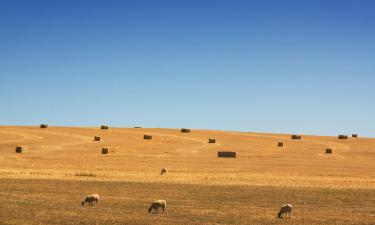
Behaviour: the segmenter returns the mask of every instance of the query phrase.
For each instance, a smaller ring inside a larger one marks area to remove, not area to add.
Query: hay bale
[[[359,136],[356,134],[352,134],[353,139],[354,138],[357,138]]]
[[[237,152],[229,151],[219,151],[218,153],[218,157],[234,158],[236,158],[237,154]]]
[[[181,133],[190,133],[190,129],[184,128],[182,128],[181,131]]]
[[[135,126],[134,128],[138,129],[142,127],[139,126]]]
[[[24,146],[18,146],[15,148],[15,152],[17,153],[21,153],[25,151],[26,149],[26,147]]]
[[[339,134],[338,139],[348,139],[348,136],[346,135],[340,135]]]
[[[278,142],[277,146],[280,147],[284,147],[284,142],[282,141],[278,141]]]
[[[106,148],[102,148],[101,153],[102,154],[108,154],[109,152],[109,148],[105,147]]]
[[[209,138],[208,143],[216,143],[216,139],[212,138]]]
[[[326,155],[327,154],[332,154],[332,149],[328,148],[325,150]]]
[[[291,139],[296,140],[300,140],[301,139],[301,135],[291,135]]]
[[[94,139],[94,141],[101,141],[101,138],[99,136],[95,136]]]
[[[144,140],[152,140],[152,136],[150,135],[144,135]]]
[[[109,128],[109,127],[105,125],[101,125],[101,129],[104,130],[108,130]]]
[[[42,124],[41,123],[40,128],[48,128],[48,124]]]

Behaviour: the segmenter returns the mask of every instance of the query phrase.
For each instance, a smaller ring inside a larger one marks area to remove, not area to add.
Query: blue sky
[[[375,69],[375,1],[185,1],[8,1],[2,0],[0,6],[0,125],[37,125],[41,123],[65,126],[96,126],[102,124],[117,126],[180,127],[265,132],[335,135],[339,133],[357,133],[361,135],[375,137]]]

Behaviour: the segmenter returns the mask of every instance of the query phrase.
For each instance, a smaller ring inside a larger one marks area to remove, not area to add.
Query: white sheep
[[[161,171],[160,175],[163,175],[167,173],[167,169],[166,168],[162,168]]]
[[[83,207],[85,203],[89,203],[89,206],[93,206],[93,202],[97,202],[95,203],[99,204],[99,195],[97,194],[90,194],[92,195],[88,195],[82,203],[82,205]]]
[[[166,201],[164,200],[157,200],[153,202],[149,208],[148,211],[150,213],[151,213],[153,209],[155,213],[156,210],[159,214],[158,208],[162,208],[163,210],[163,214],[166,209]]]
[[[290,216],[292,211],[292,206],[291,204],[287,204],[283,206],[280,209],[279,213],[277,214],[278,218],[282,219],[283,218],[283,214],[287,214],[287,218],[288,217],[288,215],[290,220]]]

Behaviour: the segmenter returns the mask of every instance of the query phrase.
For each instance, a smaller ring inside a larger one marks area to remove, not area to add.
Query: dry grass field
[[[291,140],[290,135],[198,130],[193,130],[189,133],[182,133],[176,129],[111,128],[102,131],[99,126],[95,128],[51,127],[42,130],[39,126],[31,127],[2,127],[0,129],[0,224],[221,224],[366,224],[371,225],[375,224],[375,139],[358,137],[341,140],[336,137],[302,136],[302,140]],[[147,210],[150,203],[158,199],[166,199],[168,211],[164,214],[148,214]],[[291,219],[276,219],[279,207],[288,202],[294,206]],[[80,205],[84,195],[98,193],[101,197],[100,204],[93,207]],[[217,158],[217,151],[237,151],[237,158]],[[15,153],[16,146],[27,146],[21,153]],[[160,176],[160,170],[163,166],[168,169],[167,175]],[[325,154],[325,148],[332,148],[333,154]],[[101,154],[104,147],[110,148],[108,154]],[[144,135],[152,135],[152,140],[143,140]],[[208,143],[208,138],[215,138],[217,143]],[[284,147],[278,147],[278,141],[284,141]],[[94,136],[101,136],[101,141],[94,141]]]

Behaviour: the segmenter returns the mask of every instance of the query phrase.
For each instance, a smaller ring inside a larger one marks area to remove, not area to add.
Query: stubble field
[[[365,138],[350,138],[346,140],[340,140],[334,137],[302,136],[302,140],[291,140],[290,135],[194,130],[190,133],[183,133],[175,129],[111,128],[107,131],[94,128],[52,127],[41,129],[37,127],[0,127],[0,224],[369,224],[375,224],[375,139]],[[164,199],[168,202],[166,214],[148,214],[147,210],[150,203],[158,199]],[[276,214],[281,205],[288,203],[293,205],[292,219],[277,219]],[[100,194],[100,204],[90,207],[81,205],[84,196],[92,193]],[[237,158],[217,158],[217,150],[237,151]],[[28,146],[23,153],[15,153],[15,146]],[[101,147],[109,147],[110,151],[108,155],[101,155]],[[160,177],[160,170],[163,166],[168,169],[168,174]],[[153,135],[153,140],[143,140],[143,134]],[[324,153],[326,148],[333,148],[333,155],[328,155]],[[208,144],[208,138],[216,138],[217,144]],[[281,148],[277,147],[277,141],[284,141],[285,146]],[[94,136],[100,136],[102,140],[98,142],[93,141]]]

